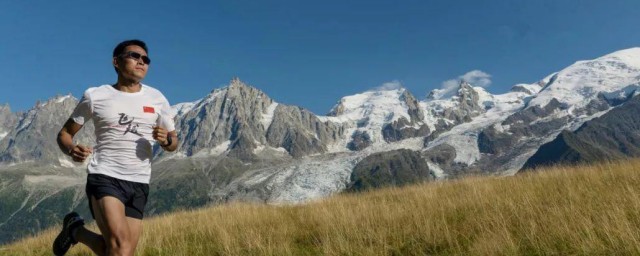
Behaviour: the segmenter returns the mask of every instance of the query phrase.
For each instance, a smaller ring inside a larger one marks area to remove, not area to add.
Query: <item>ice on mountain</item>
[[[263,113],[261,122],[265,130],[268,129],[271,124],[273,120],[274,113],[278,105],[278,103],[274,102],[266,109],[266,113]]]

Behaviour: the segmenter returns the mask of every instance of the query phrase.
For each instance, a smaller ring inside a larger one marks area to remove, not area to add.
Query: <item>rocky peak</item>
[[[346,100],[343,98],[327,113],[327,116],[330,116],[335,117],[344,114],[345,110],[344,101]]]
[[[70,95],[64,96],[56,96],[44,102],[39,101],[27,112],[17,117],[16,123],[8,132],[5,138],[0,141],[0,161],[4,164],[8,164],[28,161],[54,163],[59,163],[60,159],[66,159],[57,146],[56,140],[58,132],[62,126],[68,119],[78,102],[74,97]],[[93,145],[94,141],[93,128],[92,122],[86,124],[84,129],[79,132],[74,139],[77,142],[89,145]]]
[[[232,145],[230,149],[239,147],[237,141],[244,141],[265,143],[262,135],[267,129],[262,121],[263,116],[271,105],[276,103],[261,91],[244,83],[235,77],[227,87],[214,90],[182,115],[178,117],[179,136],[181,143],[181,149],[187,156],[192,155],[204,149],[226,144]]]
[[[532,84],[517,84],[512,87],[510,91],[513,92],[520,92],[525,93],[529,95],[534,95],[538,93],[545,84],[542,80],[540,82]]]
[[[457,89],[453,88],[445,89],[447,88],[439,89],[434,89],[427,95],[426,100],[429,101],[438,100],[457,99],[461,98],[466,99],[473,96],[478,94],[473,86],[465,80],[461,79],[458,85]]]
[[[473,89],[472,85],[463,79],[460,82],[458,92],[459,96],[461,94],[466,94],[468,90],[469,91],[473,91]]]
[[[407,106],[408,110],[408,113],[411,119],[410,121],[415,122],[420,122],[424,120],[424,114],[419,104],[419,101],[407,90],[405,90],[402,94],[400,98]]]
[[[274,148],[284,148],[292,156],[297,158],[313,154],[324,153],[328,151],[328,146],[341,139],[344,135],[344,128],[339,124],[322,120],[309,111],[296,106],[278,105],[273,114],[273,120],[265,135],[268,145]]]
[[[436,90],[438,89],[433,89],[435,90],[430,91],[426,98],[427,101],[430,101],[437,100],[436,95]]]
[[[310,154],[326,152],[327,144],[333,142],[343,135],[339,126],[323,122],[312,113],[302,108],[283,105],[274,101],[263,92],[234,78],[227,87],[215,90],[205,98],[195,103],[191,108],[188,104],[180,107],[184,113],[177,118],[181,152],[187,156],[219,154],[224,151],[230,156],[244,160],[253,159],[258,146],[268,146],[274,148],[284,148],[291,156],[300,157]]]
[[[424,122],[425,116],[419,102],[408,90],[404,90],[399,98],[406,106],[409,119],[403,116],[398,119],[383,126],[382,133],[385,141],[390,142],[398,141],[409,138],[424,136],[429,135],[430,130]],[[354,137],[355,142],[358,137]]]
[[[484,107],[479,103],[479,94],[470,84],[463,80],[461,81],[459,89],[456,97],[459,103],[459,109],[464,112],[473,117],[484,111]]]
[[[427,100],[427,108],[435,118],[443,118],[454,125],[465,122],[469,122],[474,117],[479,115],[486,110],[480,101],[480,95],[476,88],[467,82],[463,80],[460,83],[455,95],[453,95],[448,99],[442,99],[442,97],[437,100]],[[442,94],[442,90],[434,90],[429,94],[431,99],[437,98]]]
[[[3,104],[5,105],[0,105],[0,140],[6,136],[9,132],[15,125],[19,116],[16,113],[12,113],[10,108],[8,104]]]

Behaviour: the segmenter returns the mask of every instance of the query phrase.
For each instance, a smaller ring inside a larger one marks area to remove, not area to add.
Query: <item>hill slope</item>
[[[455,181],[430,183],[400,188],[389,188],[365,193],[345,194],[308,204],[293,206],[277,206],[242,204],[231,204],[193,211],[181,212],[146,220],[144,233],[138,249],[140,255],[300,255],[304,254],[345,255],[421,255],[425,254],[442,255],[456,254],[473,255],[534,255],[548,254],[565,255],[584,254],[607,255],[636,254],[640,253],[640,160],[631,160],[574,167],[562,167],[510,177],[494,178],[467,178]],[[36,237],[27,239],[0,249],[0,255],[47,255],[56,230],[50,230]],[[90,253],[84,246],[75,246],[69,255],[81,255]]]
[[[564,131],[554,140],[540,147],[538,151],[530,158],[524,166],[524,168],[531,168],[539,165],[568,164],[582,162],[584,163],[589,162],[601,161],[605,159],[615,159],[640,156],[640,115],[637,114],[640,109],[640,97],[636,96],[631,100],[605,114],[600,117],[587,122],[574,132]]]

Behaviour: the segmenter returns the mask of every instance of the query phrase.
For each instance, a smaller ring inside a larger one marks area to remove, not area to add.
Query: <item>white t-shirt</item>
[[[157,142],[152,138],[153,126],[160,126],[169,131],[175,131],[174,114],[167,100],[159,90],[143,84],[139,92],[131,93],[123,92],[116,89],[111,85],[104,85],[87,89],[79,103],[72,114],[71,118],[80,125],[84,125],[86,121],[93,119],[97,143],[94,147],[92,156],[88,165],[88,173],[92,174],[97,173],[124,180],[148,184],[150,179],[152,154],[152,145]]]

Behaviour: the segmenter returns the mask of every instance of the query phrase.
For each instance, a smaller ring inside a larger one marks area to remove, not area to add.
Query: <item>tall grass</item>
[[[429,255],[615,255],[640,254],[640,159],[572,167],[553,167],[543,171],[508,177],[472,177],[459,180],[422,184],[400,188],[389,188],[364,193],[339,195],[324,200],[297,206],[277,206],[242,204],[233,204],[192,211],[180,212],[145,220],[145,229],[138,248],[138,255]],[[0,254],[17,255],[50,255],[50,246],[57,228],[0,249]],[[69,255],[90,255],[90,251],[81,244],[71,249]]]

